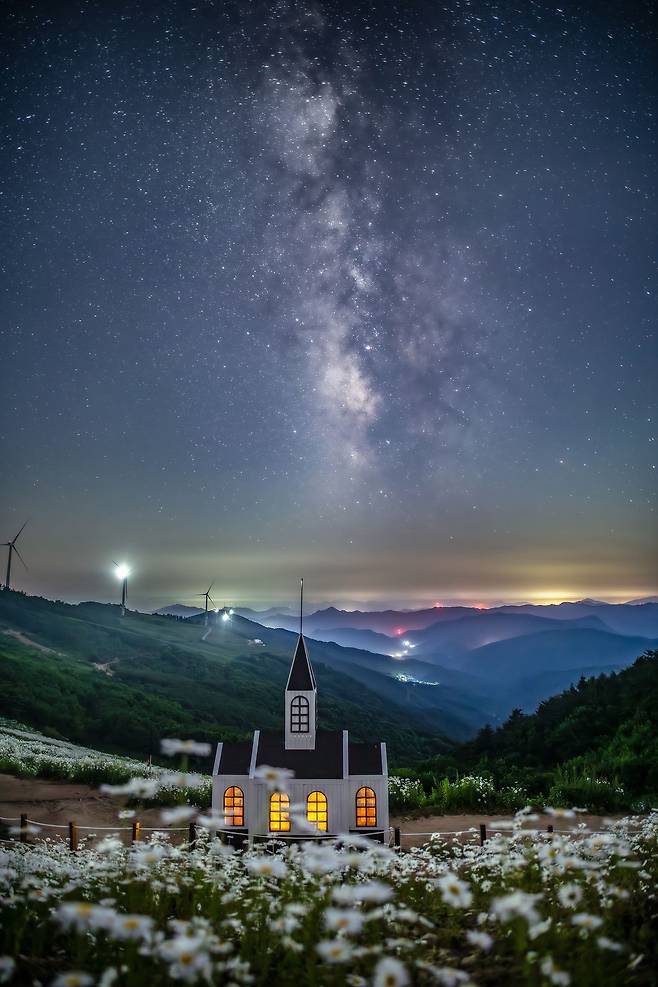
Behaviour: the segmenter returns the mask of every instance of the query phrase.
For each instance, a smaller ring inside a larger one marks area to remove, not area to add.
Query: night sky
[[[216,579],[217,603],[294,602],[299,574],[317,603],[550,600],[588,595],[613,600],[655,592],[655,279],[656,235],[653,28],[650,5],[464,2],[274,3],[21,0],[4,4],[1,168],[2,241],[0,541],[31,519],[19,544],[30,571],[15,566],[16,587],[68,599],[111,599],[118,591],[111,560],[131,563],[130,601],[144,609],[187,599]]]

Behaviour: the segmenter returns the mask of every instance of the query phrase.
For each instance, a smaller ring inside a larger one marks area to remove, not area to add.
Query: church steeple
[[[310,750],[315,749],[317,697],[317,688],[314,673],[309,659],[303,634],[303,578],[300,582],[300,632],[292,662],[285,692],[285,749],[306,749]]]

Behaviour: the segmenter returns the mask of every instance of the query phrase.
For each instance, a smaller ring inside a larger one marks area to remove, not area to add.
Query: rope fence
[[[399,827],[389,827],[389,845],[392,837],[393,847],[398,849],[402,847],[402,838],[414,839],[423,837],[438,838],[453,836],[468,836],[472,840],[479,839],[481,847],[494,834],[507,834],[524,835],[532,837],[561,834],[566,833],[572,836],[588,836],[605,835],[605,830],[578,829],[568,828],[555,829],[554,824],[548,824],[546,829],[528,828],[515,829],[514,827],[496,827],[481,823],[478,828],[473,827],[461,831],[402,832]]]
[[[188,848],[193,849],[197,845],[198,827],[207,832],[231,836],[236,843],[244,844],[248,841],[282,842],[289,841],[325,841],[336,837],[330,833],[306,834],[273,833],[249,834],[242,829],[210,825],[201,827],[194,820],[184,827],[143,827],[136,818],[130,826],[102,826],[80,825],[74,820],[59,824],[34,820],[22,813],[19,817],[0,817],[0,822],[20,823],[17,832],[19,843],[28,843],[28,836],[35,832],[30,827],[67,831],[67,841],[71,850],[77,851],[79,832],[100,833],[131,833],[131,844],[139,843],[143,833],[186,833]],[[565,834],[588,836],[604,835],[605,831],[598,830],[565,828],[555,829],[553,824],[548,824],[545,830],[535,828],[515,829],[511,826],[498,826],[482,823],[477,827],[454,831],[402,831],[400,827],[389,827],[387,832],[383,830],[377,831],[382,841],[398,850],[402,849],[402,840],[430,839],[435,840],[451,837],[468,837],[470,841],[478,840],[481,846],[495,834],[522,834],[531,837]],[[1,839],[0,843],[14,845],[17,841]]]

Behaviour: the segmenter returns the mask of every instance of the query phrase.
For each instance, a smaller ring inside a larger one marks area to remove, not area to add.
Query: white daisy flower
[[[203,742],[197,742],[193,740],[182,740],[173,738],[171,739],[163,739],[161,742],[161,752],[166,756],[174,756],[178,754],[198,756],[208,756],[211,751],[211,744]]]
[[[263,854],[259,856],[250,858],[246,863],[246,867],[253,875],[268,877],[285,878],[288,872],[286,864],[280,859],[274,856]]]
[[[596,940],[598,946],[602,949],[614,952],[622,952],[624,948],[621,944],[610,939],[604,936],[599,936]]]
[[[393,896],[393,890],[391,886],[382,882],[373,880],[359,884],[339,886],[334,888],[332,892],[332,900],[338,904],[351,904],[357,902],[382,903],[390,900]]]
[[[294,777],[294,772],[288,769],[278,768],[266,765],[260,765],[255,769],[254,778],[265,781],[270,789],[280,789],[285,791],[285,784],[289,778]]]
[[[154,923],[152,917],[136,914],[116,914],[109,930],[111,936],[116,939],[125,940],[148,939],[151,935]]]
[[[340,939],[331,939],[329,940],[322,940],[317,944],[316,949],[319,955],[328,963],[343,963],[348,961],[352,958],[353,948],[351,944],[348,940]]]
[[[189,820],[198,814],[198,808],[191,806],[177,806],[173,808],[163,810],[160,814],[160,819],[164,825],[175,825],[180,822],[184,822]]]
[[[572,908],[579,904],[582,899],[583,895],[581,887],[577,884],[573,883],[570,883],[559,886],[557,894],[558,900],[563,907],[568,908]]]
[[[15,960],[10,956],[6,955],[0,957],[0,984],[7,983],[13,975],[16,965]]]
[[[364,922],[364,915],[360,911],[353,909],[345,909],[330,907],[324,912],[324,923],[327,929],[338,932],[339,931],[349,935],[354,934],[358,934],[362,929]]]
[[[94,983],[94,979],[88,973],[72,971],[58,975],[52,982],[51,987],[89,987]]]
[[[494,941],[492,936],[485,932],[474,930],[467,930],[466,935],[467,941],[472,945],[484,951],[488,951],[492,948]]]
[[[391,957],[382,957],[376,965],[372,981],[373,987],[405,987],[410,983],[410,979],[407,969],[402,962],[395,958]]]
[[[550,982],[558,987],[568,987],[571,981],[571,977],[567,972],[560,969],[556,966],[551,956],[547,954],[541,962],[540,967],[542,973]]]
[[[600,927],[603,923],[603,919],[598,916],[586,913],[578,913],[572,917],[571,921],[574,926],[591,931]]]
[[[473,897],[468,884],[460,879],[456,874],[449,872],[438,879],[437,883],[440,890],[443,901],[455,908],[468,908],[472,903]]]

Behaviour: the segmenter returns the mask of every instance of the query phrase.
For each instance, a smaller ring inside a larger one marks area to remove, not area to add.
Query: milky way
[[[111,595],[108,567],[119,553],[135,566],[134,601],[145,607],[188,597],[216,577],[228,601],[286,600],[302,569],[317,601],[549,598],[589,593],[612,598],[655,591],[655,228],[652,27],[649,5],[466,3],[96,3],[8,3],[3,12],[8,69],[2,85],[3,320],[0,326],[3,472],[0,502],[1,541],[30,516],[23,546],[31,571],[15,574],[26,589],[73,598]]]

